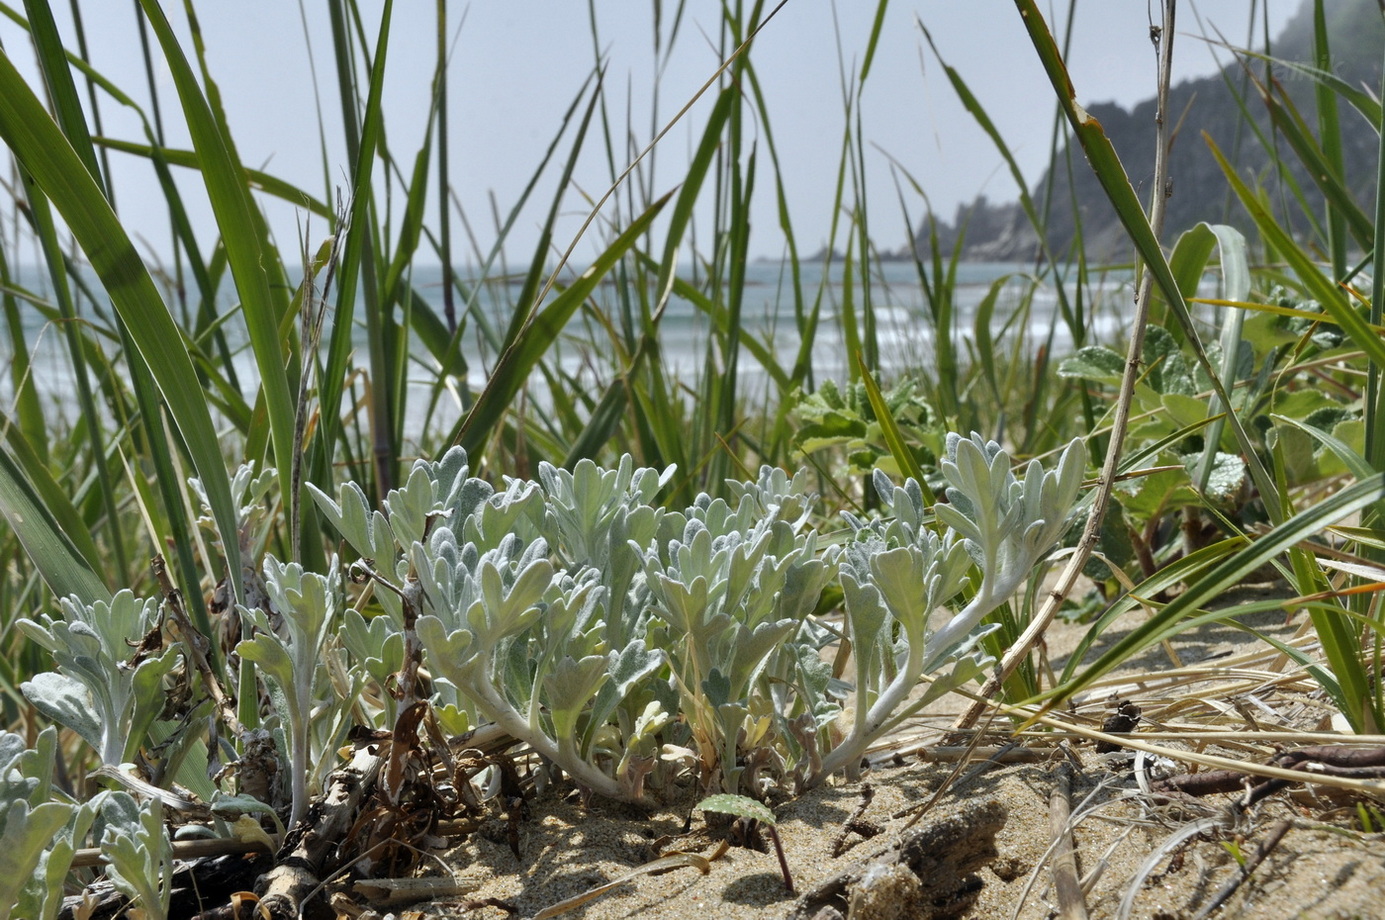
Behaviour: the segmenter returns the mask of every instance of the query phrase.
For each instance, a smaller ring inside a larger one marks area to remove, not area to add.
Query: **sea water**
[[[877,373],[886,378],[921,368],[925,374],[934,362],[938,313],[915,263],[908,260],[876,262],[864,280],[857,265],[848,286],[844,264],[824,261],[802,263],[796,284],[788,265],[770,260],[747,263],[741,295],[741,337],[761,344],[761,354],[788,371],[801,355],[801,319],[817,308],[818,318],[810,348],[808,385],[847,378],[857,358],[845,339],[847,311],[854,316],[860,342],[867,338],[866,310],[872,314],[878,354]],[[415,338],[410,341],[408,434],[416,438],[425,424],[431,431],[450,426],[485,385],[499,358],[499,343],[520,305],[521,279],[476,280],[462,268],[452,299],[459,328],[456,343],[466,367],[465,379],[442,377],[439,360]],[[999,351],[1031,353],[1040,346],[1061,357],[1074,343],[1058,307],[1058,289],[1051,275],[1035,277],[1031,267],[1008,263],[964,263],[957,266],[951,297],[953,345],[964,363],[976,338],[978,305],[995,294],[988,326]],[[593,395],[621,371],[632,319],[638,331],[642,308],[630,290],[606,278],[545,352],[545,365]],[[30,381],[61,424],[76,416],[76,376],[44,274],[32,269],[19,274],[19,313],[31,360]],[[707,309],[674,294],[660,318],[658,358],[670,380],[696,391],[703,374],[726,374],[731,361]],[[1110,341],[1120,334],[1133,297],[1128,272],[1103,274],[1088,290],[1087,341]],[[234,286],[226,282],[218,305],[243,398],[253,402],[259,374],[237,308]],[[774,376],[744,343],[734,360],[739,390],[751,405],[769,398]],[[444,315],[443,272],[439,266],[415,267],[408,279],[411,290],[442,319]],[[120,343],[111,326],[112,307],[87,302],[77,319],[95,333],[107,355],[118,353]],[[730,291],[710,285],[689,266],[681,273],[721,312],[729,308]],[[360,306],[355,318],[356,367],[369,366]],[[549,405],[546,377],[532,373],[525,397]],[[12,415],[15,381],[8,373],[0,381],[0,403]],[[0,337],[0,355],[11,366],[10,337]],[[1077,297],[1072,283],[1064,285],[1070,302]],[[325,314],[328,325],[338,318],[330,306]],[[86,280],[99,297],[100,287],[94,277]],[[332,331],[322,331],[324,347]]]

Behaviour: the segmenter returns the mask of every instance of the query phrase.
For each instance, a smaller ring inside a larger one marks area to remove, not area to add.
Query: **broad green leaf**
[[[24,695],[47,719],[71,729],[95,750],[102,753],[106,750],[102,723],[94,700],[86,684],[72,676],[46,670],[36,674],[21,686]]]
[[[1229,225],[1200,223],[1181,237],[1170,263],[1186,298],[1194,295],[1214,241],[1219,251],[1222,270],[1221,300],[1239,303],[1249,299],[1251,282],[1245,237]],[[1236,363],[1240,353],[1245,315],[1241,309],[1223,307],[1220,344],[1222,353],[1220,380],[1227,392],[1234,388],[1239,376]],[[1216,417],[1226,409],[1219,397],[1214,396],[1207,408],[1206,414],[1211,420],[1208,426],[1203,453],[1194,480],[1203,491],[1209,488],[1226,419]],[[1184,264],[1179,264],[1179,250],[1187,242],[1192,248]],[[1192,283],[1191,292],[1183,286]]]
[[[705,798],[695,807],[699,810],[726,814],[757,821],[770,826],[775,825],[776,819],[772,809],[760,802],[747,796],[722,793]]]
[[[1249,486],[1245,464],[1238,455],[1217,451],[1214,455],[1214,461],[1208,470],[1207,478],[1202,487],[1203,494],[1215,506],[1230,510],[1234,509],[1244,500]]]
[[[1125,357],[1104,346],[1085,346],[1060,362],[1057,371],[1059,377],[1084,379],[1111,385],[1117,385],[1123,377]]]

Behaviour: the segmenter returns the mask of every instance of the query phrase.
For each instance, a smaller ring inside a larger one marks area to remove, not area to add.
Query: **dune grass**
[[[1272,567],[1320,640],[1321,656],[1285,651],[1326,694],[1353,733],[1385,728],[1380,604],[1385,457],[1381,394],[1381,200],[1370,213],[1349,193],[1357,177],[1343,176],[1340,107],[1382,125],[1379,102],[1334,79],[1322,0],[1317,0],[1316,133],[1280,85],[1257,86],[1277,134],[1319,179],[1323,212],[1308,215],[1320,238],[1293,239],[1280,213],[1213,148],[1256,241],[1214,224],[1165,240],[1155,208],[1140,201],[1108,139],[1072,96],[1062,54],[1036,4],[1016,0],[1057,96],[1054,168],[1094,168],[1127,233],[1143,279],[1142,313],[1126,342],[1101,342],[1096,320],[1102,285],[1081,254],[1043,252],[1033,271],[994,281],[968,324],[958,312],[959,247],[947,253],[934,233],[913,255],[931,352],[905,372],[888,363],[886,270],[865,204],[868,134],[860,104],[887,4],[879,0],[858,69],[844,74],[839,179],[825,197],[840,261],[812,265],[795,234],[769,102],[755,72],[754,36],[780,9],[761,2],[726,4],[715,37],[724,62],[703,87],[710,100],[686,163],[667,177],[620,139],[641,133],[614,115],[599,54],[521,196],[502,215],[492,250],[464,252],[448,174],[447,7],[438,3],[431,119],[418,149],[392,149],[381,97],[391,58],[391,2],[371,21],[353,0],[331,3],[332,68],[351,160],[346,193],[298,188],[241,163],[195,23],[191,47],[181,47],[156,0],[141,0],[145,26],[178,91],[162,112],[187,124],[192,150],[167,148],[158,122],[143,112],[144,138],[102,137],[92,102],[140,107],[62,44],[46,1],[3,13],[29,30],[47,89],[29,85],[0,53],[0,135],[30,185],[8,203],[19,237],[0,244],[0,296],[13,395],[0,423],[0,561],[0,707],[12,727],[32,712],[18,687],[51,665],[13,623],[66,597],[103,604],[126,587],[155,593],[147,561],[165,552],[197,632],[215,636],[211,602],[253,599],[263,552],[323,573],[338,539],[306,496],[355,482],[372,508],[405,485],[411,459],[462,445],[476,474],[533,479],[543,461],[571,471],[583,460],[674,470],[659,497],[667,509],[734,494],[728,480],[753,479],[759,467],[816,468],[822,500],[811,513],[824,530],[841,529],[839,510],[867,516],[879,509],[871,468],[913,477],[931,506],[939,489],[945,433],[976,431],[1028,460],[1082,438],[1098,468],[1089,521],[1054,598],[1032,589],[995,613],[987,647],[1011,669],[995,687],[1019,720],[1058,706],[1161,639],[1238,613],[1210,607],[1225,590]],[[112,208],[107,155],[145,157],[161,179],[176,250],[173,272],[189,289],[161,284]],[[746,283],[750,202],[768,193],[777,201],[785,248],[772,335],[758,333]],[[1105,594],[1077,655],[1048,680],[1029,649],[1083,575]],[[604,149],[611,182],[583,230],[598,254],[572,265],[576,242],[555,237],[579,155]],[[34,384],[26,309],[48,316],[76,385],[68,424]],[[327,229],[307,253],[276,246],[257,203],[264,195],[295,202]],[[701,328],[696,370],[674,374],[663,361],[672,302],[692,306]],[[1019,167],[959,70],[944,64],[946,77],[1017,176]],[[194,170],[217,226],[193,228],[172,171]],[[268,506],[241,506],[248,485],[227,471],[244,462],[276,470]],[[511,270],[507,232],[541,212],[541,238],[526,262]],[[843,345],[843,379],[828,384],[813,365],[813,346],[831,336]],[[894,177],[906,223],[928,204],[924,186],[896,164]],[[237,676],[242,724],[257,722],[256,674],[247,655]],[[1099,655],[1085,656],[1118,617],[1138,607],[1148,618]],[[441,304],[417,287],[424,266],[443,265]],[[681,5],[662,21],[658,48],[683,40]],[[1040,236],[1053,202],[1021,202]],[[46,294],[21,280],[36,253]],[[542,176],[560,177],[551,201],[534,200]],[[1199,300],[1199,283],[1215,271],[1221,295]],[[1037,317],[1036,297],[1055,296],[1053,317]],[[713,202],[711,226],[697,226],[695,208]],[[205,514],[182,484],[197,477]],[[801,343],[786,358],[777,336]],[[834,596],[818,612],[830,626]],[[253,360],[253,384],[236,359]]]

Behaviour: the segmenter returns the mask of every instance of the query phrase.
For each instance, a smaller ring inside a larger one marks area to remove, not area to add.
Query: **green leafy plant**
[[[791,416],[797,424],[793,440],[794,447],[816,463],[819,455],[841,458],[827,467],[834,480],[871,475],[877,468],[898,477],[907,473],[892,455],[882,428],[868,397],[866,383],[858,381],[840,385],[831,379],[823,381],[812,393],[795,393]],[[909,436],[916,462],[923,467],[934,467],[942,448],[942,434],[933,412],[913,379],[903,379],[881,394],[893,424]]]
[[[745,821],[753,822],[763,827],[770,837],[778,859],[786,889],[790,895],[794,894],[794,887],[782,844],[776,829],[777,820],[772,810],[762,803],[746,796],[722,793],[704,798],[696,807],[699,810],[734,816]]]
[[[351,481],[342,485],[335,500],[310,483],[307,488],[319,511],[357,553],[368,584],[379,586],[346,611],[339,640],[356,661],[363,664],[380,704],[382,724],[393,725],[398,713],[397,701],[386,685],[391,677],[401,671],[412,652],[404,605],[413,603],[412,616],[418,616],[418,582],[410,580],[410,565],[405,556],[415,541],[421,541],[440,523],[452,532],[464,529],[472,514],[483,509],[491,528],[484,533],[503,535],[525,516],[537,497],[532,487],[517,483],[499,496],[488,482],[470,477],[465,451],[454,448],[435,461],[417,460],[403,484],[385,497],[384,511],[375,510],[361,485]],[[434,700],[448,729],[459,733],[474,725],[474,708],[444,679]],[[472,521],[470,533],[473,540],[488,540]],[[498,535],[484,545],[492,550],[498,543]]]

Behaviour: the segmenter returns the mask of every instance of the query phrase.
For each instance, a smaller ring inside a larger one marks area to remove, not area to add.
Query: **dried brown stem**
[[[861,783],[860,793],[861,799],[851,815],[843,824],[838,833],[834,836],[830,849],[833,858],[839,857],[845,848],[846,841],[850,833],[855,832],[867,838],[880,832],[879,828],[864,822],[864,814],[873,800],[874,792],[873,786],[869,782]]]
[[[328,860],[354,824],[367,797],[374,791],[382,760],[376,744],[360,745],[348,765],[335,771],[329,776],[327,792],[322,801],[313,805],[303,820],[292,829],[276,858],[278,865],[264,877],[259,910],[268,920],[296,920],[301,914],[302,903],[316,890],[330,870]]]
[[[1310,777],[1331,776],[1358,779],[1385,779],[1385,747],[1365,748],[1343,745],[1317,745],[1277,754],[1268,765],[1306,774]],[[1245,794],[1237,805],[1245,809],[1293,783],[1289,779],[1256,777],[1238,770],[1218,769],[1168,777],[1155,784],[1156,791],[1199,797],[1216,794],[1227,794],[1244,790]]]
[[[182,592],[173,583],[168,574],[164,557],[157,553],[150,561],[150,568],[162,595],[165,606],[181,634],[187,655],[196,671],[202,676],[204,687],[216,706],[223,722],[236,737],[243,735],[243,728],[236,713],[234,701],[227,695],[209,661],[210,639],[200,633],[190,620],[183,605]]]
[[[1058,920],[1086,920],[1088,915],[1078,872],[1071,826],[1071,767],[1064,763],[1058,770],[1058,778],[1049,799],[1050,832],[1054,840],[1050,869],[1058,902]]]
[[[266,841],[233,837],[224,838],[177,840],[171,842],[172,858],[176,860],[189,860],[197,858],[227,855],[238,855],[259,852],[270,852],[270,846]],[[90,847],[76,850],[70,866],[75,869],[102,866],[102,847]]]
[[[795,891],[792,878],[783,847],[776,828],[772,825],[765,825],[765,829],[771,839],[780,867],[786,891],[791,896],[795,895]]]

